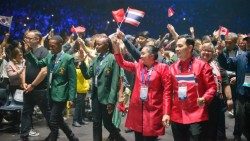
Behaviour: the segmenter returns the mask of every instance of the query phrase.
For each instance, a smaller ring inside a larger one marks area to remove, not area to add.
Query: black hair
[[[187,46],[192,45],[194,48],[195,42],[194,37],[193,39],[190,35],[184,34],[186,35],[181,35],[177,38],[179,39],[184,38],[186,39],[186,44]]]
[[[148,45],[143,47],[147,47],[149,49],[148,52],[153,55],[154,55],[154,59],[157,60],[158,58],[158,51],[159,49],[152,45]]]
[[[52,36],[50,40],[56,40],[61,46],[63,44],[63,40],[61,36],[59,35],[54,35],[53,38]]]

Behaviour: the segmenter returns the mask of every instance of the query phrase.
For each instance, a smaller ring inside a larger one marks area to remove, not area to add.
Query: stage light
[[[107,20],[107,24],[110,24],[109,20],[108,22]]]
[[[183,18],[184,22],[186,19],[187,18]]]
[[[23,26],[26,27],[28,25],[24,24]]]
[[[53,13],[51,16],[54,17]]]
[[[28,20],[31,18],[27,17],[25,18]]]

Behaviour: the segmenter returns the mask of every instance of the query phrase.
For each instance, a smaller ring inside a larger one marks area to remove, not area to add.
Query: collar
[[[180,65],[185,66],[187,65],[188,66],[193,58],[194,57],[191,57],[185,60],[180,60]]]
[[[55,60],[58,60],[61,56],[61,55],[65,54],[64,53],[63,49],[62,51],[56,54],[53,55],[57,57],[56,58]]]

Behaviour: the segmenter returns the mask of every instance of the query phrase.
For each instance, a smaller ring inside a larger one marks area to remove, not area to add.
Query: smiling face
[[[56,54],[60,52],[61,52],[61,44],[56,40],[51,39],[50,41],[49,39],[49,46],[52,54]]]
[[[107,39],[103,37],[99,37],[101,38],[97,38],[94,45],[95,48],[98,53],[103,53],[107,51],[108,50],[108,46]]]
[[[27,33],[24,38],[25,42],[27,43],[32,47],[38,46],[40,42],[39,36],[36,35],[35,32],[30,31],[30,32]]]
[[[213,59],[214,55],[214,50],[212,45],[210,44],[212,43],[206,43],[202,45],[201,52],[201,59],[207,62],[209,62]]]
[[[152,53],[150,53],[149,49],[150,51],[149,47],[145,46],[147,47],[143,47],[141,51],[141,56],[140,57],[142,61],[143,64],[147,66],[151,66],[154,62],[155,61],[154,56]]]
[[[192,49],[193,49],[192,45],[187,45],[186,43],[186,39],[184,38],[180,38],[180,40],[179,38],[177,42],[176,53],[177,55],[180,60],[185,60],[191,57],[192,55]]]

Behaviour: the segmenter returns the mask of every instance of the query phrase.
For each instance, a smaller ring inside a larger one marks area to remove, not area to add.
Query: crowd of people
[[[218,141],[226,140],[225,125],[225,110],[233,111],[235,119],[234,134],[234,141],[240,141],[242,134],[250,141],[250,75],[250,36],[245,34],[238,34],[231,32],[225,35],[225,40],[221,38],[220,32],[215,32],[211,35],[206,35],[201,39],[195,38],[195,30],[192,26],[189,33],[181,36],[177,33],[173,25],[168,24],[167,28],[169,32],[157,39],[150,37],[148,31],[141,32],[134,36],[126,34],[119,29],[114,33],[110,35],[104,33],[85,38],[85,32],[78,32],[62,37],[56,34],[51,30],[44,37],[39,30],[26,30],[21,41],[8,42],[10,34],[6,33],[0,48],[1,70],[1,84],[1,88],[7,88],[3,86],[9,85],[10,96],[14,98],[18,91],[23,91],[23,110],[21,118],[20,136],[23,141],[29,140],[29,133],[32,128],[32,114],[36,104],[40,108],[51,132],[45,140],[54,141],[58,139],[60,129],[64,132],[70,141],[79,141],[77,134],[73,133],[63,118],[63,112],[65,108],[75,106],[72,125],[78,128],[85,123],[85,116],[84,102],[87,93],[91,93],[93,130],[93,141],[102,141],[102,124],[109,131],[108,141],[120,141],[127,140],[120,134],[121,114],[116,113],[127,113],[125,127],[134,132],[136,141],[156,141],[158,137],[165,134],[165,128],[171,127],[174,141]]]

